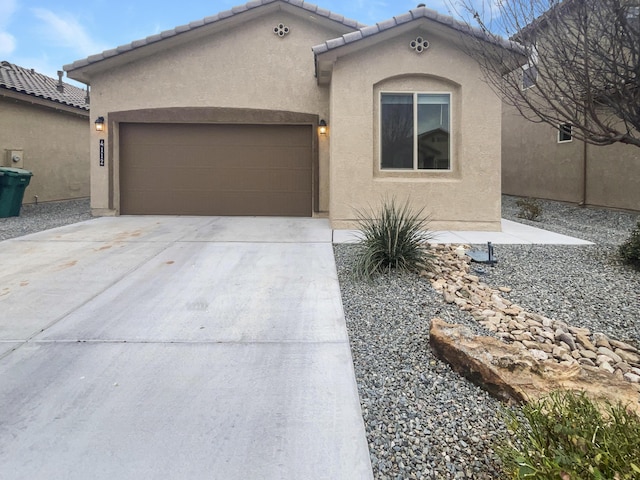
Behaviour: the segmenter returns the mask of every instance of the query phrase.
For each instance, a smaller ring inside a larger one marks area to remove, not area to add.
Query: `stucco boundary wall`
[[[549,125],[530,122],[521,116],[513,107],[503,104],[502,133],[502,190],[504,194],[553,200],[593,206],[635,211],[640,211],[640,148],[621,144],[606,146],[590,145],[575,139],[568,142],[558,142],[558,130]]]

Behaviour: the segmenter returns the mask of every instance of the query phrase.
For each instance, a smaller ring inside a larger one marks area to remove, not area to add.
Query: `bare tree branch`
[[[477,60],[489,85],[510,105],[514,106],[523,116],[533,122],[550,124],[556,128],[563,123],[571,123],[573,136],[592,144],[607,145],[619,142],[640,147],[640,0],[459,0],[451,6],[469,26],[478,26],[489,38],[498,39],[505,36],[521,44],[524,55],[515,69],[513,50],[495,48],[496,42],[484,42],[476,36],[464,39],[467,53]]]

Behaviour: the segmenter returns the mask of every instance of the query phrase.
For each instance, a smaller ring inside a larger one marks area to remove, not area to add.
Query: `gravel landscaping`
[[[493,479],[502,477],[492,446],[494,439],[505,431],[500,416],[501,404],[482,390],[455,374],[449,366],[434,357],[429,346],[429,327],[431,318],[439,317],[449,322],[465,324],[479,333],[487,334],[468,313],[444,302],[443,297],[434,291],[427,279],[412,275],[392,274],[376,278],[370,283],[354,281],[351,275],[354,245],[335,245],[336,262],[375,479]],[[493,267],[475,267],[475,272],[486,284],[513,288],[504,297],[528,310],[625,341],[640,347],[640,272],[619,264],[615,255],[617,246],[628,237],[640,214],[574,206],[557,202],[541,201],[543,215],[536,223],[517,218],[516,198],[504,196],[502,217],[591,241],[593,246],[494,245],[498,264]],[[0,240],[90,219],[89,200],[24,205],[20,217],[0,218]]]
[[[75,223],[92,218],[90,212],[90,203],[88,198],[82,199],[54,202],[22,205],[20,216],[14,217],[0,218],[0,241],[33,233],[61,226]]]
[[[464,324],[487,335],[468,313],[446,303],[425,278],[395,274],[379,277],[371,283],[355,282],[351,276],[354,245],[335,245],[336,261],[375,479],[454,478],[492,479],[501,477],[499,464],[492,449],[492,442],[504,429],[500,416],[501,404],[483,391],[455,374],[447,365],[434,357],[428,344],[430,319],[438,316],[449,322]],[[495,253],[499,263],[493,267],[476,267],[476,273],[486,283],[495,287],[508,286],[514,289],[504,297],[528,310],[607,334],[611,337],[639,345],[640,273],[618,263],[615,257],[616,247],[627,238],[640,216],[632,213],[579,207],[563,203],[541,201],[543,214],[537,223],[517,218],[516,198],[504,196],[502,217],[591,241],[594,246],[495,245]]]

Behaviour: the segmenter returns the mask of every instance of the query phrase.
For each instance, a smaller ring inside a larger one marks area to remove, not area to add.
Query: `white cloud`
[[[2,0],[0,3],[0,55],[4,56],[13,53],[16,47],[16,41],[14,36],[7,31],[7,27],[13,14],[17,9],[17,4],[16,0]]]
[[[4,56],[9,55],[15,50],[16,44],[15,38],[8,32],[0,31],[0,55]]]
[[[61,47],[71,49],[79,56],[87,56],[101,52],[108,48],[108,47],[92,39],[86,29],[74,16],[66,14],[58,14],[50,10],[41,8],[33,8],[32,12],[43,24],[43,30],[40,32],[49,39],[54,44]]]

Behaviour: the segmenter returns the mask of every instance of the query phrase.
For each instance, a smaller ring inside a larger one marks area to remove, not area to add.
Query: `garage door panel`
[[[180,145],[184,146],[229,145],[249,144],[257,146],[264,145],[298,146],[306,147],[309,143],[310,128],[305,126],[259,125],[165,124],[120,124],[125,127],[124,132],[121,128],[120,139],[121,145],[127,144],[148,145]],[[286,136],[282,135],[283,129],[287,129]]]
[[[247,172],[237,168],[229,169],[195,168],[185,169],[178,166],[157,171],[153,176],[148,175],[146,169],[131,169],[125,185],[128,190],[145,190],[150,191],[157,190],[165,192],[177,189],[181,191],[198,190],[227,190],[271,191],[275,190],[309,192],[307,184],[311,182],[311,174],[309,170],[301,170],[289,169],[284,176],[280,170],[266,169],[254,169]]]
[[[252,216],[273,216],[274,208],[287,212],[295,205],[305,205],[307,201],[307,193],[293,192],[286,194],[264,194],[264,192],[193,192],[187,203],[181,192],[171,192],[167,195],[157,198],[155,202],[149,202],[148,192],[138,191],[132,194],[132,201],[145,206],[137,215],[183,215],[226,216],[248,216],[245,205],[249,203],[253,205]],[[294,216],[286,212],[283,216]]]
[[[311,216],[312,207],[312,129],[308,126],[252,125],[120,124],[120,205],[122,214],[243,215]]]
[[[123,144],[121,148],[121,164],[135,162],[135,166],[147,168],[167,168],[178,166],[185,168],[213,166],[223,168],[259,168],[267,164],[271,168],[303,168],[311,170],[311,166],[309,162],[309,147],[275,146],[269,145],[257,147],[248,145],[228,146],[213,145],[209,146],[155,145],[143,145]],[[256,156],[256,149],[261,153]]]
[[[129,146],[121,149],[121,156],[129,161],[132,157],[147,158],[144,162],[137,161],[136,164],[145,168],[169,168],[177,166],[184,168],[202,167],[227,168],[239,168],[250,169],[263,167],[288,169],[293,168],[302,168],[311,170],[308,160],[309,153],[308,148],[294,147],[275,147],[265,146],[260,148],[260,155],[256,155],[256,147],[247,146],[227,147],[214,146],[210,147],[178,146]]]

